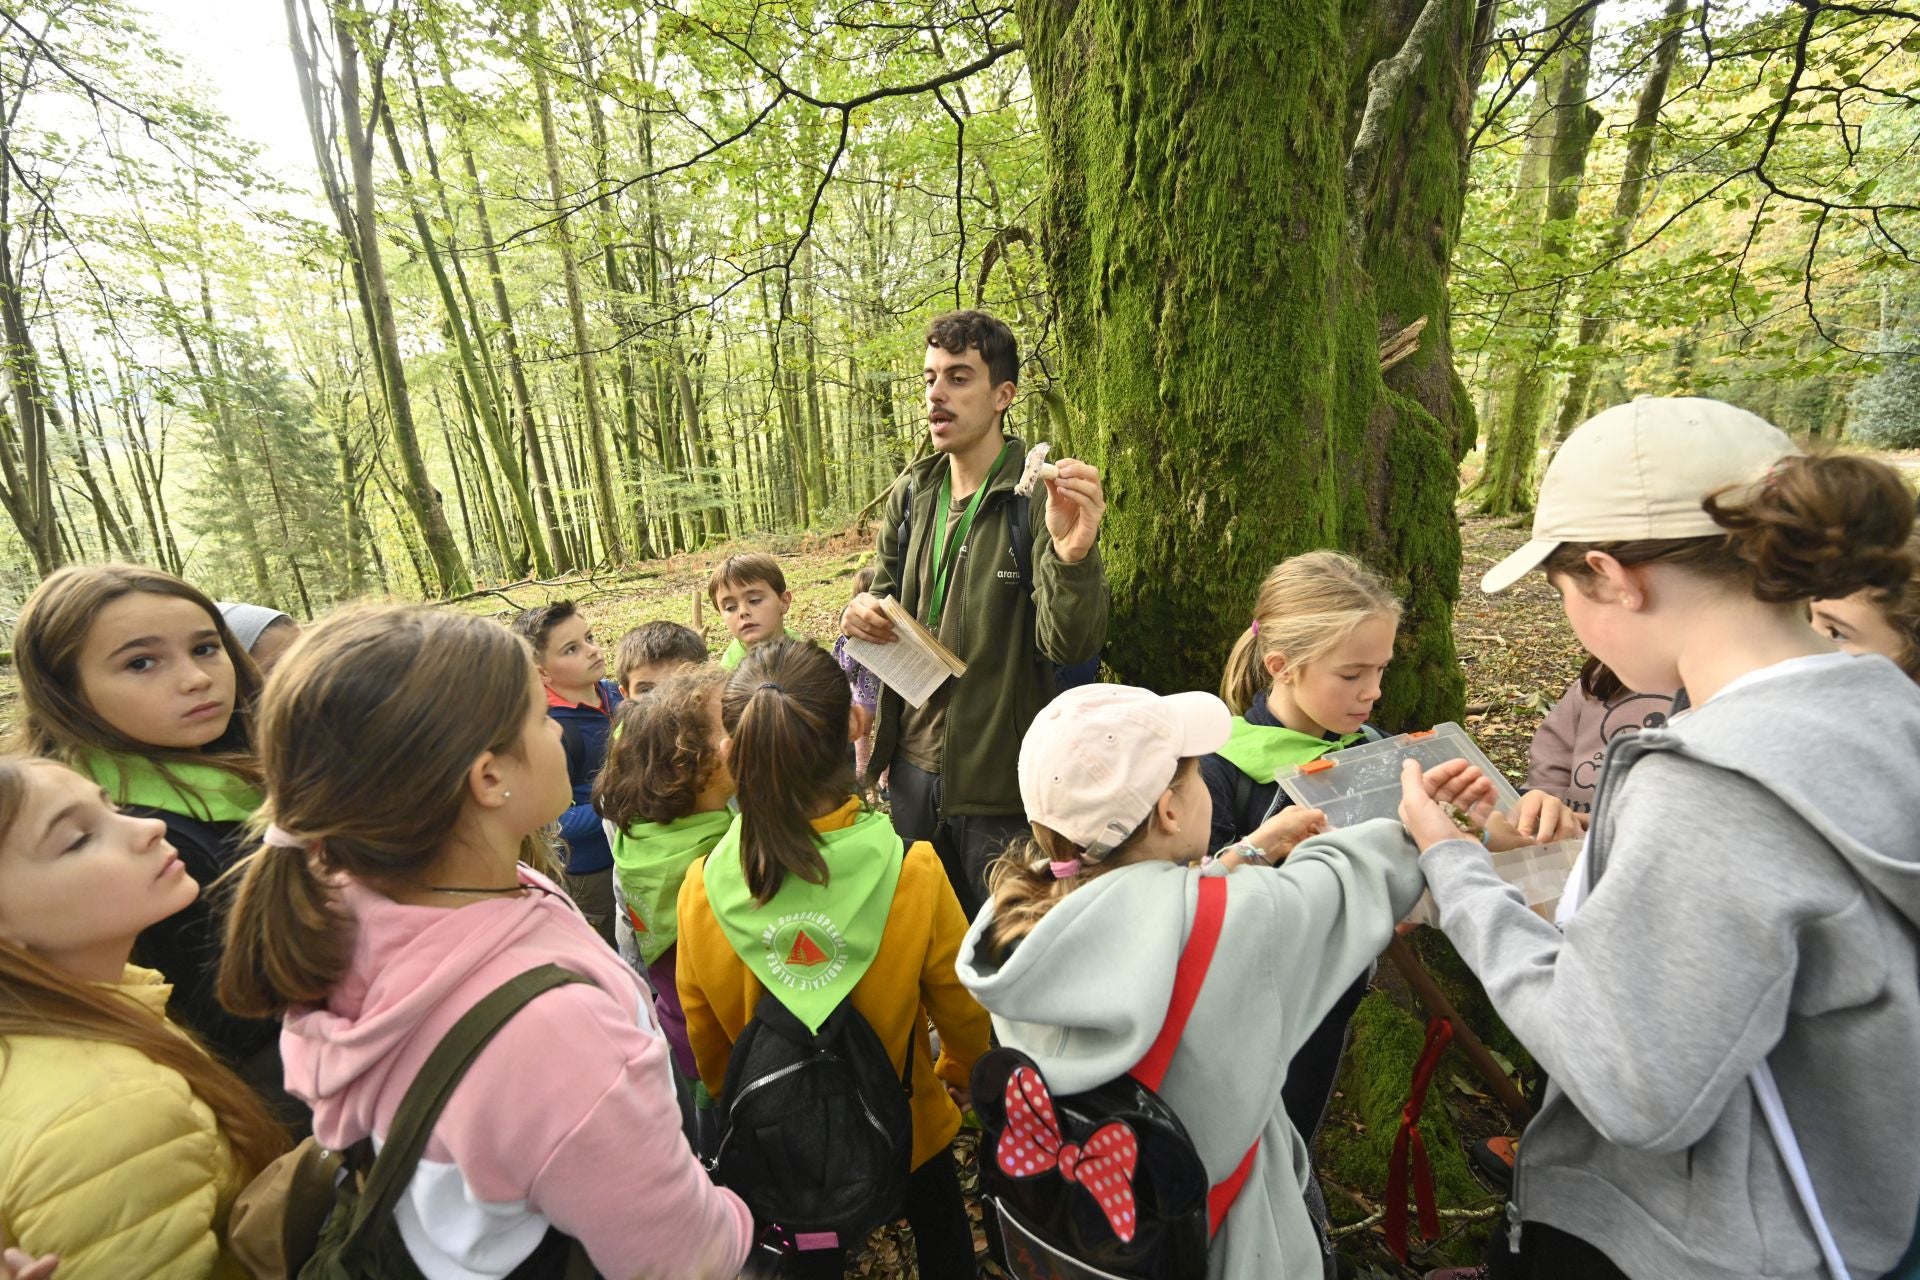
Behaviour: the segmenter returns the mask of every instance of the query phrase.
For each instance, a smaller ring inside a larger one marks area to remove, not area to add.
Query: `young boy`
[[[749,648],[782,635],[798,640],[805,638],[784,627],[784,620],[791,607],[793,595],[776,560],[768,554],[755,553],[731,556],[714,569],[709,581],[709,599],[723,618],[733,639],[719,661],[728,670],[736,669],[744,659]]]
[[[701,635],[685,625],[663,620],[643,624],[628,631],[619,641],[614,672],[621,694],[630,699],[648,691],[663,679],[688,666],[700,666],[708,661],[707,645]]]
[[[614,711],[622,699],[618,688],[604,678],[606,663],[588,623],[569,599],[523,612],[513,623],[513,630],[529,642],[548,695],[550,716],[561,725],[574,803],[560,817],[560,832],[565,845],[565,887],[587,920],[611,947],[614,943],[613,856],[600,820],[590,801],[593,784],[604,760]]]

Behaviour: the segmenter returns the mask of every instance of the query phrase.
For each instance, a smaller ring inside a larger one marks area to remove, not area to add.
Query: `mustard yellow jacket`
[[[224,1251],[227,1215],[239,1186],[229,1147],[210,1109],[177,1073],[130,1047],[48,1036],[7,1037],[0,1075],[0,1239],[31,1254],[59,1254],[58,1280],[235,1280],[243,1274]],[[128,965],[119,989],[163,1018],[170,988],[158,972]]]
[[[913,1168],[945,1149],[959,1129],[961,1115],[941,1083],[966,1088],[974,1061],[989,1047],[990,1018],[955,976],[954,962],[968,925],[932,845],[920,841],[907,849],[877,956],[849,998],[885,1046],[912,1042]],[[687,1020],[688,1035],[704,1085],[717,1097],[723,1095],[728,1055],[759,1001],[762,985],[731,947],[706,898],[703,858],[689,869],[678,899],[677,988]],[[855,802],[813,823],[819,831],[849,824],[859,811]],[[925,1025],[929,1014],[941,1034],[942,1052],[936,1065]]]

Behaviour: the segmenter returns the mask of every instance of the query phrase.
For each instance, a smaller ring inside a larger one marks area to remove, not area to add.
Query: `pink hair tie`
[[[276,848],[306,850],[311,842],[306,839],[290,833],[276,824],[270,824],[263,835],[262,840],[266,846]]]
[[[1257,636],[1259,632],[1258,618],[1251,620],[1250,629],[1253,635]]]
[[[1062,880],[1074,877],[1081,872],[1083,865],[1082,860],[1078,858],[1062,860],[1050,860],[1048,866],[1053,876],[1057,879]]]

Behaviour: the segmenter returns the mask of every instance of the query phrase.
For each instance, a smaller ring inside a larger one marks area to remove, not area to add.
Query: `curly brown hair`
[[[619,830],[627,831],[640,822],[665,823],[690,815],[699,793],[720,763],[720,744],[713,733],[707,709],[726,684],[729,673],[718,668],[703,668],[672,676],[620,707],[608,753],[591,795],[594,807]]]

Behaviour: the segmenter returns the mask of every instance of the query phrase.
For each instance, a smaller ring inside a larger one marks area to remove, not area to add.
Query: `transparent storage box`
[[[1425,770],[1461,758],[1478,767],[1495,784],[1495,809],[1510,816],[1519,803],[1519,795],[1460,726],[1449,721],[1430,730],[1407,733],[1337,751],[1303,765],[1287,766],[1278,771],[1275,779],[1296,803],[1323,811],[1330,826],[1341,829],[1375,817],[1397,818],[1401,791],[1401,763],[1415,758]]]
[[[1583,838],[1577,837],[1543,845],[1531,845],[1490,855],[1494,868],[1504,881],[1520,890],[1528,906],[1551,922],[1559,899],[1563,894],[1575,860],[1584,842]]]

